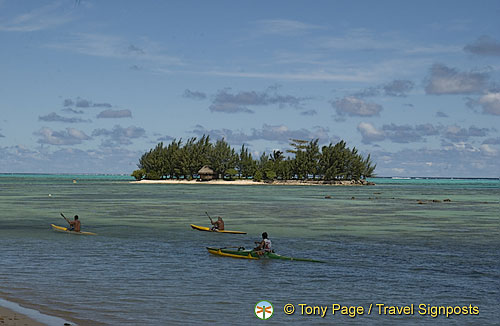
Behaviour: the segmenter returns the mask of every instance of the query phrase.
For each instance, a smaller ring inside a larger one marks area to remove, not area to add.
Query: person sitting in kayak
[[[211,221],[211,224],[214,226],[210,229],[213,231],[220,231],[224,230],[224,223],[221,217],[219,215],[217,221]]]
[[[80,232],[81,228],[81,223],[78,218],[78,215],[75,215],[74,217],[74,221],[69,221],[67,220],[70,225],[71,226],[67,229],[70,231]]]
[[[268,235],[265,231],[262,235],[262,241],[258,242],[257,240],[255,243],[258,246],[253,250],[257,252],[257,254],[262,255],[265,253],[270,252],[272,252],[272,245],[271,240],[268,239]]]

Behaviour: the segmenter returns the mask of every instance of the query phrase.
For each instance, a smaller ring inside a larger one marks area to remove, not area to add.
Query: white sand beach
[[[150,184],[187,184],[210,185],[260,185],[267,184],[264,182],[257,182],[250,180],[233,180],[235,181],[219,180],[201,181],[193,180],[142,180],[138,181],[132,181],[129,183]]]
[[[260,182],[249,180],[212,180],[208,181],[188,180],[164,180],[148,180],[132,181],[129,183],[142,184],[186,184],[209,185],[322,185],[345,186],[373,185],[375,183],[368,182],[365,180],[357,180],[359,181],[349,180],[344,181],[342,180],[329,181],[313,180],[283,180],[285,181],[278,180],[267,182]]]

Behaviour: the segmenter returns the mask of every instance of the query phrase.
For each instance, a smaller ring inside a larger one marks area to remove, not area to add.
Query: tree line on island
[[[371,162],[370,155],[364,158],[355,147],[351,149],[346,146],[346,142],[342,140],[335,144],[330,143],[320,149],[318,145],[318,139],[310,140],[291,139],[290,145],[292,149],[286,150],[291,155],[285,156],[284,152],[276,150],[269,154],[264,153],[257,159],[253,158],[247,147],[243,144],[238,154],[223,138],[212,143],[208,135],[203,135],[199,140],[195,137],[188,139],[183,145],[182,140],[174,140],[165,147],[162,141],[154,148],[143,154],[139,161],[138,168],[132,174],[137,180],[146,179],[154,180],[165,179],[185,179],[190,180],[198,177],[198,171],[205,166],[209,166],[213,171],[216,178],[231,179],[252,179],[256,181],[269,180],[322,180],[326,181],[341,180],[359,180],[374,176],[375,165]]]

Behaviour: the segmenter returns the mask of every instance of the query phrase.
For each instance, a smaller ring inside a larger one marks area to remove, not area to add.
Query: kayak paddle
[[[71,224],[67,218],[65,217],[63,213],[60,213],[60,214],[68,223],[68,224],[72,225]]]
[[[206,211],[205,213],[209,218],[212,224],[213,224],[213,220],[212,219],[208,214]]]

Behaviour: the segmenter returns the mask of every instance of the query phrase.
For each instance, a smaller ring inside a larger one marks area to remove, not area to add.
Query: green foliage
[[[204,165],[210,166],[214,171],[215,175],[223,177],[227,175],[232,179],[238,176],[245,179],[252,178],[257,181],[264,180],[316,179],[329,180],[357,180],[374,176],[375,164],[371,161],[370,154],[365,158],[359,154],[356,148],[349,149],[343,140],[335,144],[330,144],[319,149],[318,139],[310,140],[291,139],[290,146],[293,148],[286,151],[295,155],[286,157],[281,150],[275,150],[270,154],[262,153],[258,160],[254,160],[246,147],[243,144],[238,155],[224,139],[218,140],[213,144],[208,136],[203,135],[199,140],[195,137],[188,139],[183,146],[182,140],[173,140],[166,148],[161,142],[155,147],[142,155],[138,165],[139,169],[131,174],[138,180],[142,179],[183,178],[191,180]]]
[[[287,150],[287,152],[295,154],[300,151],[304,150],[309,142],[308,140],[292,139],[290,139],[290,146],[294,148],[292,149]]]
[[[290,180],[292,179],[294,175],[293,170],[293,162],[291,159],[287,159],[279,163],[279,164],[276,170],[277,176],[278,179],[285,180]]]
[[[271,169],[265,169],[263,172],[264,177],[262,177],[266,180],[273,180],[275,179],[277,175],[275,171]]]
[[[209,141],[209,136],[204,135],[198,142],[196,137],[190,138],[182,148],[178,152],[178,166],[181,174],[188,178],[193,178],[195,174],[199,171],[199,169],[208,163],[207,157],[212,150],[212,146]]]
[[[235,168],[231,168],[225,171],[226,176],[227,175],[229,175],[230,180],[233,180],[238,173],[238,172]]]
[[[263,174],[261,170],[257,170],[254,175],[253,179],[256,181],[261,181],[263,178]]]
[[[155,171],[149,171],[151,172],[147,172],[145,176],[147,180],[160,180],[162,177],[159,172]]]
[[[320,173],[323,174],[325,180],[344,179],[352,179],[356,180],[363,179],[374,176],[375,165],[371,162],[370,155],[365,159],[360,155],[355,147],[351,150],[346,147],[345,141],[341,141],[334,145],[323,146],[319,164]]]
[[[150,179],[149,175],[155,175],[153,176],[159,175],[159,177],[154,179],[159,179],[162,177],[165,167],[165,162],[162,157],[162,154],[164,150],[162,141],[155,148],[146,153],[142,155],[138,165],[140,169],[144,169],[147,179]]]
[[[311,175],[314,180],[319,172],[319,166],[318,166],[321,154],[320,153],[318,143],[318,139],[309,142],[296,140],[292,144],[296,149],[292,151],[295,152],[295,160],[293,161],[292,170],[298,179],[308,179]]]
[[[235,167],[238,160],[238,157],[235,152],[224,139],[218,140],[217,141],[213,148],[208,157],[209,166],[213,169],[215,174],[218,176],[220,175],[223,176],[226,170],[230,169]]]
[[[143,169],[137,169],[139,170],[134,170],[132,174],[130,175],[132,176],[138,181],[142,180],[144,177],[146,173],[147,172]]]
[[[256,163],[253,159],[251,154],[249,153],[247,148],[243,144],[236,164],[236,168],[239,172],[240,173],[240,177],[247,178],[253,176],[256,170]]]

